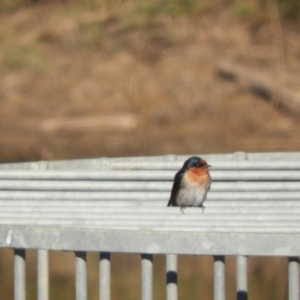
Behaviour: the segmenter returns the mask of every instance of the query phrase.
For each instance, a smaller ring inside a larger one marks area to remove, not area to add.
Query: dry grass
[[[40,5],[5,14],[0,17],[0,36],[3,46],[0,51],[0,85],[1,89],[0,116],[0,161],[7,161],[44,159],[45,150],[54,159],[83,157],[162,154],[169,152],[177,153],[216,152],[243,150],[298,150],[300,145],[297,135],[299,121],[280,112],[232,84],[225,82],[216,76],[215,65],[219,58],[226,58],[262,71],[277,85],[293,85],[293,89],[299,90],[299,41],[297,33],[285,26],[284,33],[286,63],[283,75],[280,51],[272,23],[251,20],[241,21],[234,9],[220,12],[207,6],[195,9],[194,14],[172,14],[169,8],[159,6],[160,1],[138,5],[138,1],[112,2],[94,7],[90,5]],[[58,132],[45,134],[34,133],[25,126],[29,120],[34,124],[46,119],[90,118],[113,113],[136,114],[140,120],[136,128],[127,133],[116,130],[93,132]],[[26,140],[21,142],[25,134]]]

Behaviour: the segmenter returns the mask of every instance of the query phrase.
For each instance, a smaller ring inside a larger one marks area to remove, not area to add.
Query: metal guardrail
[[[187,208],[185,214],[180,213],[178,207],[166,207],[174,175],[188,156],[174,156],[122,158],[4,164],[0,165],[0,247],[15,248],[15,300],[25,300],[25,249],[32,248],[38,249],[38,300],[48,300],[49,290],[48,250],[70,250],[76,253],[76,300],[87,300],[86,251],[100,251],[100,300],[110,300],[110,252],[141,253],[142,267],[142,300],[152,299],[153,274],[152,254],[166,254],[167,300],[177,300],[177,254],[214,255],[214,300],[225,300],[225,255],[237,255],[237,300],[247,299],[247,255],[287,256],[289,261],[289,300],[299,300],[300,210],[300,153],[238,153],[230,154],[202,155],[211,165],[212,186],[205,203],[206,208],[204,212],[197,208]]]

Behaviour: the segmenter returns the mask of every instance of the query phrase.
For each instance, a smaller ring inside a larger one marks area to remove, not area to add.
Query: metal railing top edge
[[[78,174],[97,174],[113,172],[112,174],[116,174],[116,172],[142,172],[146,171],[157,172],[161,171],[170,172],[174,172],[181,168],[183,161],[165,162],[158,161],[152,162],[145,162],[116,162],[118,163],[111,162],[107,168],[107,169],[72,169],[60,169],[62,170],[45,168],[35,169],[35,165],[39,163],[31,163],[26,164],[26,169],[23,165],[21,169],[17,169],[17,164],[6,165],[6,169],[0,165],[0,174],[2,178],[6,174],[25,174],[29,172],[32,174],[37,173],[37,174],[44,173],[49,174],[54,173],[52,174],[63,172],[66,174],[74,174],[75,171]],[[221,161],[211,160],[209,163],[211,172],[240,172],[244,171],[251,172],[264,172],[277,170],[284,171],[300,171],[300,160],[294,161],[252,161]],[[9,166],[13,167],[10,170]]]
[[[102,158],[80,159],[68,160],[46,161],[11,163],[0,164],[0,169],[6,170],[11,169],[19,170],[34,169],[66,170],[93,170],[110,169],[112,165],[125,164],[133,164],[137,165],[149,162],[155,163],[164,162],[167,166],[169,162],[175,162],[177,167],[176,161],[182,162],[194,154],[190,154],[188,155],[171,155],[140,157],[132,157]],[[215,154],[199,154],[201,156],[209,161],[229,162],[236,161],[249,161],[253,162],[258,161],[262,161],[266,162],[279,160],[286,161],[300,161],[300,152],[268,152],[264,153],[236,152],[237,153]]]
[[[19,226],[11,227],[0,226],[0,247],[13,248],[82,251],[142,253],[157,254],[182,254],[205,255],[241,255],[278,256],[300,256],[300,233],[290,234],[243,232],[228,233],[224,232],[194,232],[174,231],[171,235],[169,230],[154,231],[146,228],[139,230],[115,230],[102,228],[102,229],[55,228],[45,227],[46,228]]]

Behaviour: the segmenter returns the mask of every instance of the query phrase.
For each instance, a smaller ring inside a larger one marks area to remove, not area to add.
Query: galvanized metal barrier
[[[166,207],[174,175],[188,156],[174,156],[123,158],[5,164],[0,165],[0,247],[15,248],[15,300],[25,300],[25,249],[38,249],[38,300],[47,300],[49,296],[48,250],[70,250],[76,253],[76,300],[87,300],[87,274],[86,251],[96,251],[100,253],[99,263],[100,283],[100,300],[110,300],[110,252],[141,253],[142,300],[153,300],[153,254],[166,254],[166,288],[168,300],[178,299],[177,286],[177,255],[183,254],[210,255],[214,256],[214,300],[225,300],[225,255],[233,255],[237,257],[237,299],[243,300],[248,298],[247,275],[247,256],[257,255],[274,256],[284,256],[288,258],[289,300],[299,300],[300,208],[300,153],[240,153],[202,156],[211,164],[212,186],[205,203],[206,209],[190,208],[186,209],[185,214],[181,214],[178,208]]]

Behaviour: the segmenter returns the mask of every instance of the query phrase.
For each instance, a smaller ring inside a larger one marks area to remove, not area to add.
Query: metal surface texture
[[[254,232],[247,234],[242,232],[238,233],[229,232],[195,232],[173,231],[171,235],[169,231],[153,231],[145,227],[138,230],[113,230],[109,228],[105,229],[65,228],[42,227],[36,226],[25,227],[23,226],[13,228],[0,226],[0,246],[12,248],[41,248],[55,250],[65,250],[88,251],[138,253],[159,254],[184,254],[207,255],[232,255],[285,256],[299,256],[300,250],[299,239],[300,241],[300,234],[294,234],[289,232],[285,234],[256,233]]]
[[[1,247],[18,244],[17,235],[22,238],[26,247],[35,248],[27,238],[37,229],[46,234],[50,241],[55,240],[53,227],[61,232],[73,231],[72,237],[66,238],[62,246],[55,245],[59,249],[111,251],[102,243],[99,249],[93,248],[95,243],[86,243],[87,249],[82,249],[78,244],[72,249],[72,238],[84,230],[99,230],[100,235],[110,231],[114,235],[125,235],[137,232],[136,239],[144,240],[144,231],[153,234],[171,232],[176,242],[179,235],[195,235],[209,237],[209,244],[216,244],[215,238],[221,235],[230,235],[231,240],[240,243],[241,235],[257,244],[257,254],[272,255],[276,246],[279,250],[280,240],[293,240],[290,246],[282,245],[280,252],[284,250],[291,255],[300,255],[300,244],[292,238],[300,234],[300,183],[300,153],[250,153],[239,152],[231,154],[201,155],[213,165],[211,172],[212,185],[206,201],[204,213],[199,208],[187,208],[184,215],[176,208],[166,207],[175,171],[179,168],[188,156],[167,155],[159,157],[107,158],[85,160],[57,161],[9,164],[0,165],[0,228],[4,233],[9,228],[9,232],[0,236]],[[246,246],[233,250],[228,243],[223,243],[224,253],[231,254],[255,255],[255,248]],[[113,246],[114,251],[132,252],[131,246],[126,244],[126,238],[121,244],[117,242]],[[262,247],[260,234],[272,236],[271,242],[274,247]],[[141,253],[150,253],[145,242],[139,244]],[[208,253],[205,248],[200,246],[196,253]],[[156,253],[163,253],[163,244]],[[45,249],[55,248],[49,244]],[[223,254],[221,251],[213,254]]]
[[[149,214],[131,215],[121,214],[108,214],[99,219],[99,215],[95,214],[92,219],[90,215],[87,219],[82,216],[78,218],[72,214],[66,219],[64,214],[57,214],[50,217],[44,214],[36,214],[25,217],[20,215],[18,220],[15,215],[11,220],[9,217],[1,217],[0,222],[1,225],[9,226],[13,232],[15,226],[33,226],[43,228],[73,228],[74,230],[85,229],[92,229],[99,230],[103,229],[120,230],[146,230],[155,232],[164,231],[176,232],[209,233],[251,233],[296,234],[300,234],[300,221],[297,214],[283,216],[281,215],[268,215],[262,214],[256,215],[238,216],[224,215],[220,214],[201,216],[198,208],[198,215],[194,215],[188,216],[186,212],[184,216],[176,216],[160,214],[159,216],[152,216]]]
[[[101,252],[99,262],[99,295],[101,300],[110,300],[110,252],[141,253],[141,291],[143,300],[151,300],[153,296],[153,254],[166,254],[166,292],[168,300],[178,299],[177,282],[177,254],[214,255],[214,300],[225,300],[225,255],[237,255],[237,300],[244,300],[248,299],[247,280],[247,256],[282,256],[289,257],[289,300],[299,300],[300,212],[300,152],[280,153],[252,153],[238,152],[229,154],[214,154],[200,155],[212,165],[211,171],[212,183],[205,205],[205,212],[197,208],[187,208],[183,215],[177,207],[166,207],[175,173],[190,155],[170,155],[151,157],[109,158],[5,164],[0,165],[0,247],[15,248],[15,300],[25,300],[25,249],[38,249],[38,277],[37,288],[38,300],[49,300],[49,288],[48,250],[68,250],[75,251],[76,271],[76,300],[87,300],[87,278],[86,251]]]
[[[100,180],[107,181],[111,180],[116,181],[124,181],[127,183],[123,187],[130,183],[126,182],[127,181],[146,181],[146,183],[150,181],[157,182],[174,180],[174,171],[179,169],[182,166],[180,166],[173,171],[167,170],[107,170],[97,171],[93,170],[89,171],[33,171],[29,172],[20,170],[21,171],[11,170],[1,171],[0,178],[1,189],[16,189],[22,188],[31,189],[53,189],[78,188],[82,184],[86,184],[85,189],[88,189],[90,185],[95,185],[95,188],[101,188],[96,182],[94,183],[90,181],[99,181]],[[299,169],[289,170],[277,169],[281,172],[274,172],[274,170],[214,170],[212,167],[210,171],[212,180],[219,181],[258,181],[262,180],[271,181],[299,181],[300,177],[300,173]],[[63,183],[55,180],[66,180]],[[17,184],[15,188],[11,185],[13,183]],[[36,185],[39,183],[42,185],[40,188]],[[28,188],[23,184],[28,184]],[[23,180],[31,180],[29,181],[21,181]],[[10,181],[11,179],[15,181]]]
[[[184,160],[188,159],[191,155],[199,155],[210,162],[231,163],[233,164],[237,161],[262,162],[266,164],[269,162],[276,165],[277,161],[282,161],[285,163],[293,162],[299,163],[300,159],[300,152],[280,152],[258,153],[235,152],[237,153],[219,154],[203,154],[177,155],[170,155],[146,157],[110,158],[82,159],[75,160],[49,161],[4,164],[0,165],[0,169],[7,170],[45,169],[54,170],[101,170],[105,169],[107,170],[117,168],[117,169],[123,168],[129,169],[128,168],[135,165],[140,166],[149,164],[149,168],[158,163],[173,165],[176,161],[181,163],[176,164],[176,168],[182,164]]]

